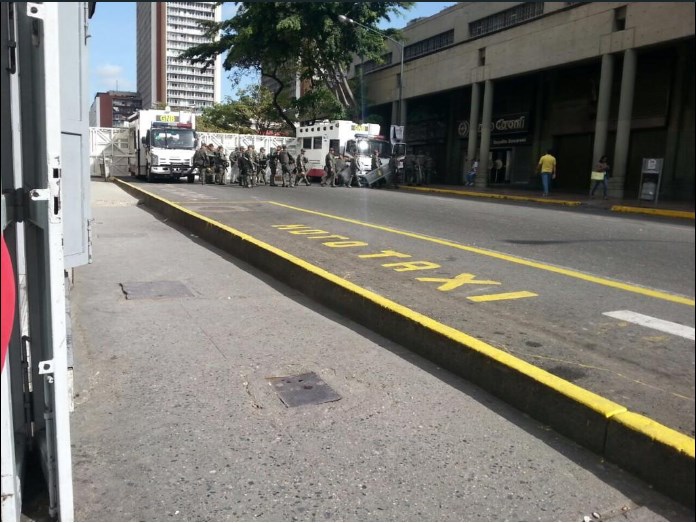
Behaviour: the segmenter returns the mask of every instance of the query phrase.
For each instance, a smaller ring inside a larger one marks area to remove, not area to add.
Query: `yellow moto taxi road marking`
[[[517,299],[537,296],[536,294],[526,291],[519,291],[521,292],[503,293],[486,295],[474,296],[468,297],[469,300],[478,303],[482,302]]]
[[[301,212],[315,215],[401,235],[454,248],[546,271],[633,293],[638,294],[693,307],[696,303],[693,299],[661,291],[624,283],[568,269],[526,259],[490,250],[464,245],[451,241],[364,222],[357,220],[337,216],[325,213],[297,207],[273,201],[267,203]]]
[[[273,224],[273,228],[296,235],[301,235],[309,239],[323,239],[334,238],[342,241],[321,242],[323,245],[334,248],[355,247],[367,247],[368,243],[361,241],[354,241],[345,236],[333,234],[321,229],[315,229],[307,225],[299,224]],[[422,282],[442,283],[436,290],[443,292],[448,292],[456,289],[464,285],[501,285],[501,283],[493,280],[477,280],[476,275],[469,273],[462,273],[453,278],[431,277],[419,277],[415,280]],[[439,264],[427,261],[402,261],[398,262],[381,263],[382,267],[393,269],[396,272],[405,272],[431,270],[442,268]],[[480,300],[472,300],[473,297],[469,297],[470,300],[483,302],[490,301],[498,301],[534,297],[539,295],[528,291],[519,291],[482,296]],[[363,259],[371,259],[392,257],[397,258],[411,258],[411,255],[391,250],[383,250],[377,253],[358,254],[357,257]]]

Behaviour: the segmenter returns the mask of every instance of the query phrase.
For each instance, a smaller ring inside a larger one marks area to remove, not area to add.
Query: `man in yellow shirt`
[[[550,180],[556,178],[556,169],[557,165],[556,158],[552,155],[552,151],[550,148],[545,155],[540,158],[537,169],[540,171],[542,180],[543,190],[543,195],[548,196],[550,184]]]

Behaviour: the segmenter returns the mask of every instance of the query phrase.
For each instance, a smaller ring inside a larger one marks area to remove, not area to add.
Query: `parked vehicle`
[[[319,179],[325,174],[324,165],[325,158],[331,148],[339,158],[337,162],[337,173],[343,178],[348,167],[348,162],[343,159],[352,156],[356,157],[358,165],[358,185],[368,187],[389,182],[393,174],[389,165],[392,154],[397,154],[396,165],[403,167],[403,161],[406,145],[402,143],[393,144],[380,134],[380,124],[361,124],[345,120],[324,121],[302,122],[297,127],[297,149],[303,148],[308,161],[308,177]],[[378,169],[372,169],[372,153],[378,152],[379,164]]]
[[[129,171],[132,176],[143,177],[150,181],[161,178],[173,180],[186,176],[189,183],[193,183],[195,176],[192,159],[198,144],[195,128],[195,114],[187,111],[171,111],[168,107],[164,110],[142,110],[137,112],[128,119],[130,134],[129,142],[133,153],[129,161]]]

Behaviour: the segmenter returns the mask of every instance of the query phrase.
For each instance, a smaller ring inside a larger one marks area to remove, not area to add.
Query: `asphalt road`
[[[694,226],[662,219],[608,215],[586,211],[441,197],[391,190],[302,187],[291,188],[161,184],[146,184],[149,191],[270,244],[348,280],[479,339],[690,436],[694,437]]]

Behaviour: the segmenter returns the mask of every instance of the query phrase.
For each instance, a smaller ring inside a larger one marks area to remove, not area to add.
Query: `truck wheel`
[[[154,181],[154,177],[153,177],[151,169],[149,165],[147,165],[146,168],[146,178],[149,183],[155,182]]]
[[[195,179],[195,173],[192,172],[187,175],[187,181],[189,184],[194,183]]]

